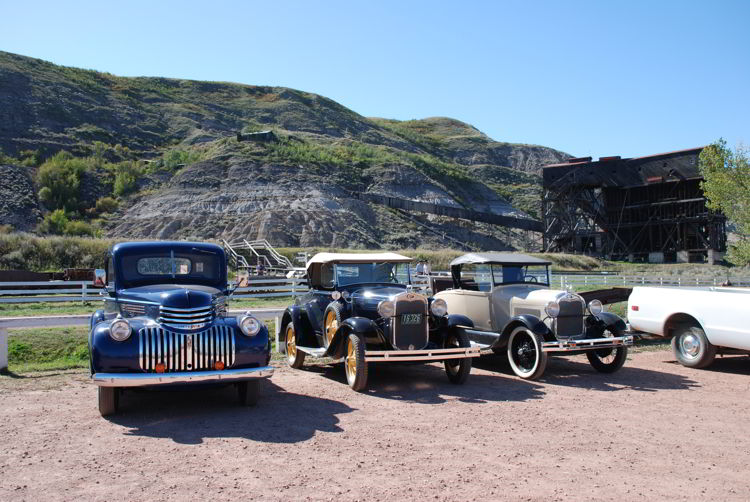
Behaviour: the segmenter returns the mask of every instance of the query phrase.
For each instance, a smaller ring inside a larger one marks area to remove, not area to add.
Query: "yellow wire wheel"
[[[351,388],[356,391],[363,391],[367,385],[368,369],[365,359],[365,343],[357,334],[350,334],[346,341],[346,349],[344,355],[344,364],[347,381]]]
[[[324,347],[329,347],[336,333],[341,325],[342,318],[341,313],[342,306],[337,302],[334,301],[326,308],[324,316],[324,334]]]
[[[286,327],[285,333],[287,360],[289,365],[294,368],[300,368],[304,361],[305,353],[297,349],[297,339],[293,324],[290,320]]]

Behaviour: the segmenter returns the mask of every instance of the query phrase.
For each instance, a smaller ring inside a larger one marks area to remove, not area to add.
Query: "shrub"
[[[139,174],[138,169],[132,162],[125,162],[117,165],[114,186],[114,193],[119,196],[127,195],[129,193],[135,190],[137,183],[137,179]]]
[[[97,200],[95,208],[97,213],[110,213],[115,211],[118,207],[118,202],[114,198],[110,197],[103,197]]]
[[[38,231],[41,233],[58,235],[63,234],[69,222],[66,214],[63,209],[58,209],[46,215],[38,227]]]
[[[69,221],[65,227],[64,232],[65,235],[80,236],[94,236],[94,229],[90,224],[83,221]]]
[[[39,197],[50,209],[73,210],[78,209],[78,191],[82,175],[86,169],[86,162],[81,159],[76,159],[69,152],[61,151],[46,161],[39,169],[37,176],[37,183],[42,187],[39,192]]]

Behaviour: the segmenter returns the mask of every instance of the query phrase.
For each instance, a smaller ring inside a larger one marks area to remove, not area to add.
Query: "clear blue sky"
[[[52,2],[0,0],[0,49],[66,65],[94,69],[124,76],[156,76],[286,86],[325,95],[361,114],[400,119],[448,116],[470,123],[497,140],[547,145],[575,155],[643,155],[703,145],[723,136],[732,145],[750,142],[750,0],[730,1],[464,1],[256,1],[250,2],[194,1]]]

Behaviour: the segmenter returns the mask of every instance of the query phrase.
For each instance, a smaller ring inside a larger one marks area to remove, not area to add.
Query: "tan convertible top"
[[[413,259],[396,253],[387,252],[383,253],[330,253],[324,252],[315,254],[307,263],[307,269],[311,264],[320,263],[356,263],[393,262],[400,263],[411,262]]]
[[[409,263],[413,259],[396,253],[385,252],[383,253],[324,253],[316,253],[307,263],[306,267],[308,283],[313,288],[320,287],[325,283],[332,279],[333,270],[332,266],[324,268],[324,265],[336,263]]]

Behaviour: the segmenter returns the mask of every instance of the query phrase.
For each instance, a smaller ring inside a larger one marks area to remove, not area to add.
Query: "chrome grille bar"
[[[139,330],[139,360],[141,369],[148,371],[155,371],[156,364],[163,363],[166,367],[166,371],[212,370],[215,362],[220,361],[228,368],[234,364],[236,343],[234,330],[226,326],[214,326],[199,333],[185,334],[171,331],[158,327],[149,327]]]

